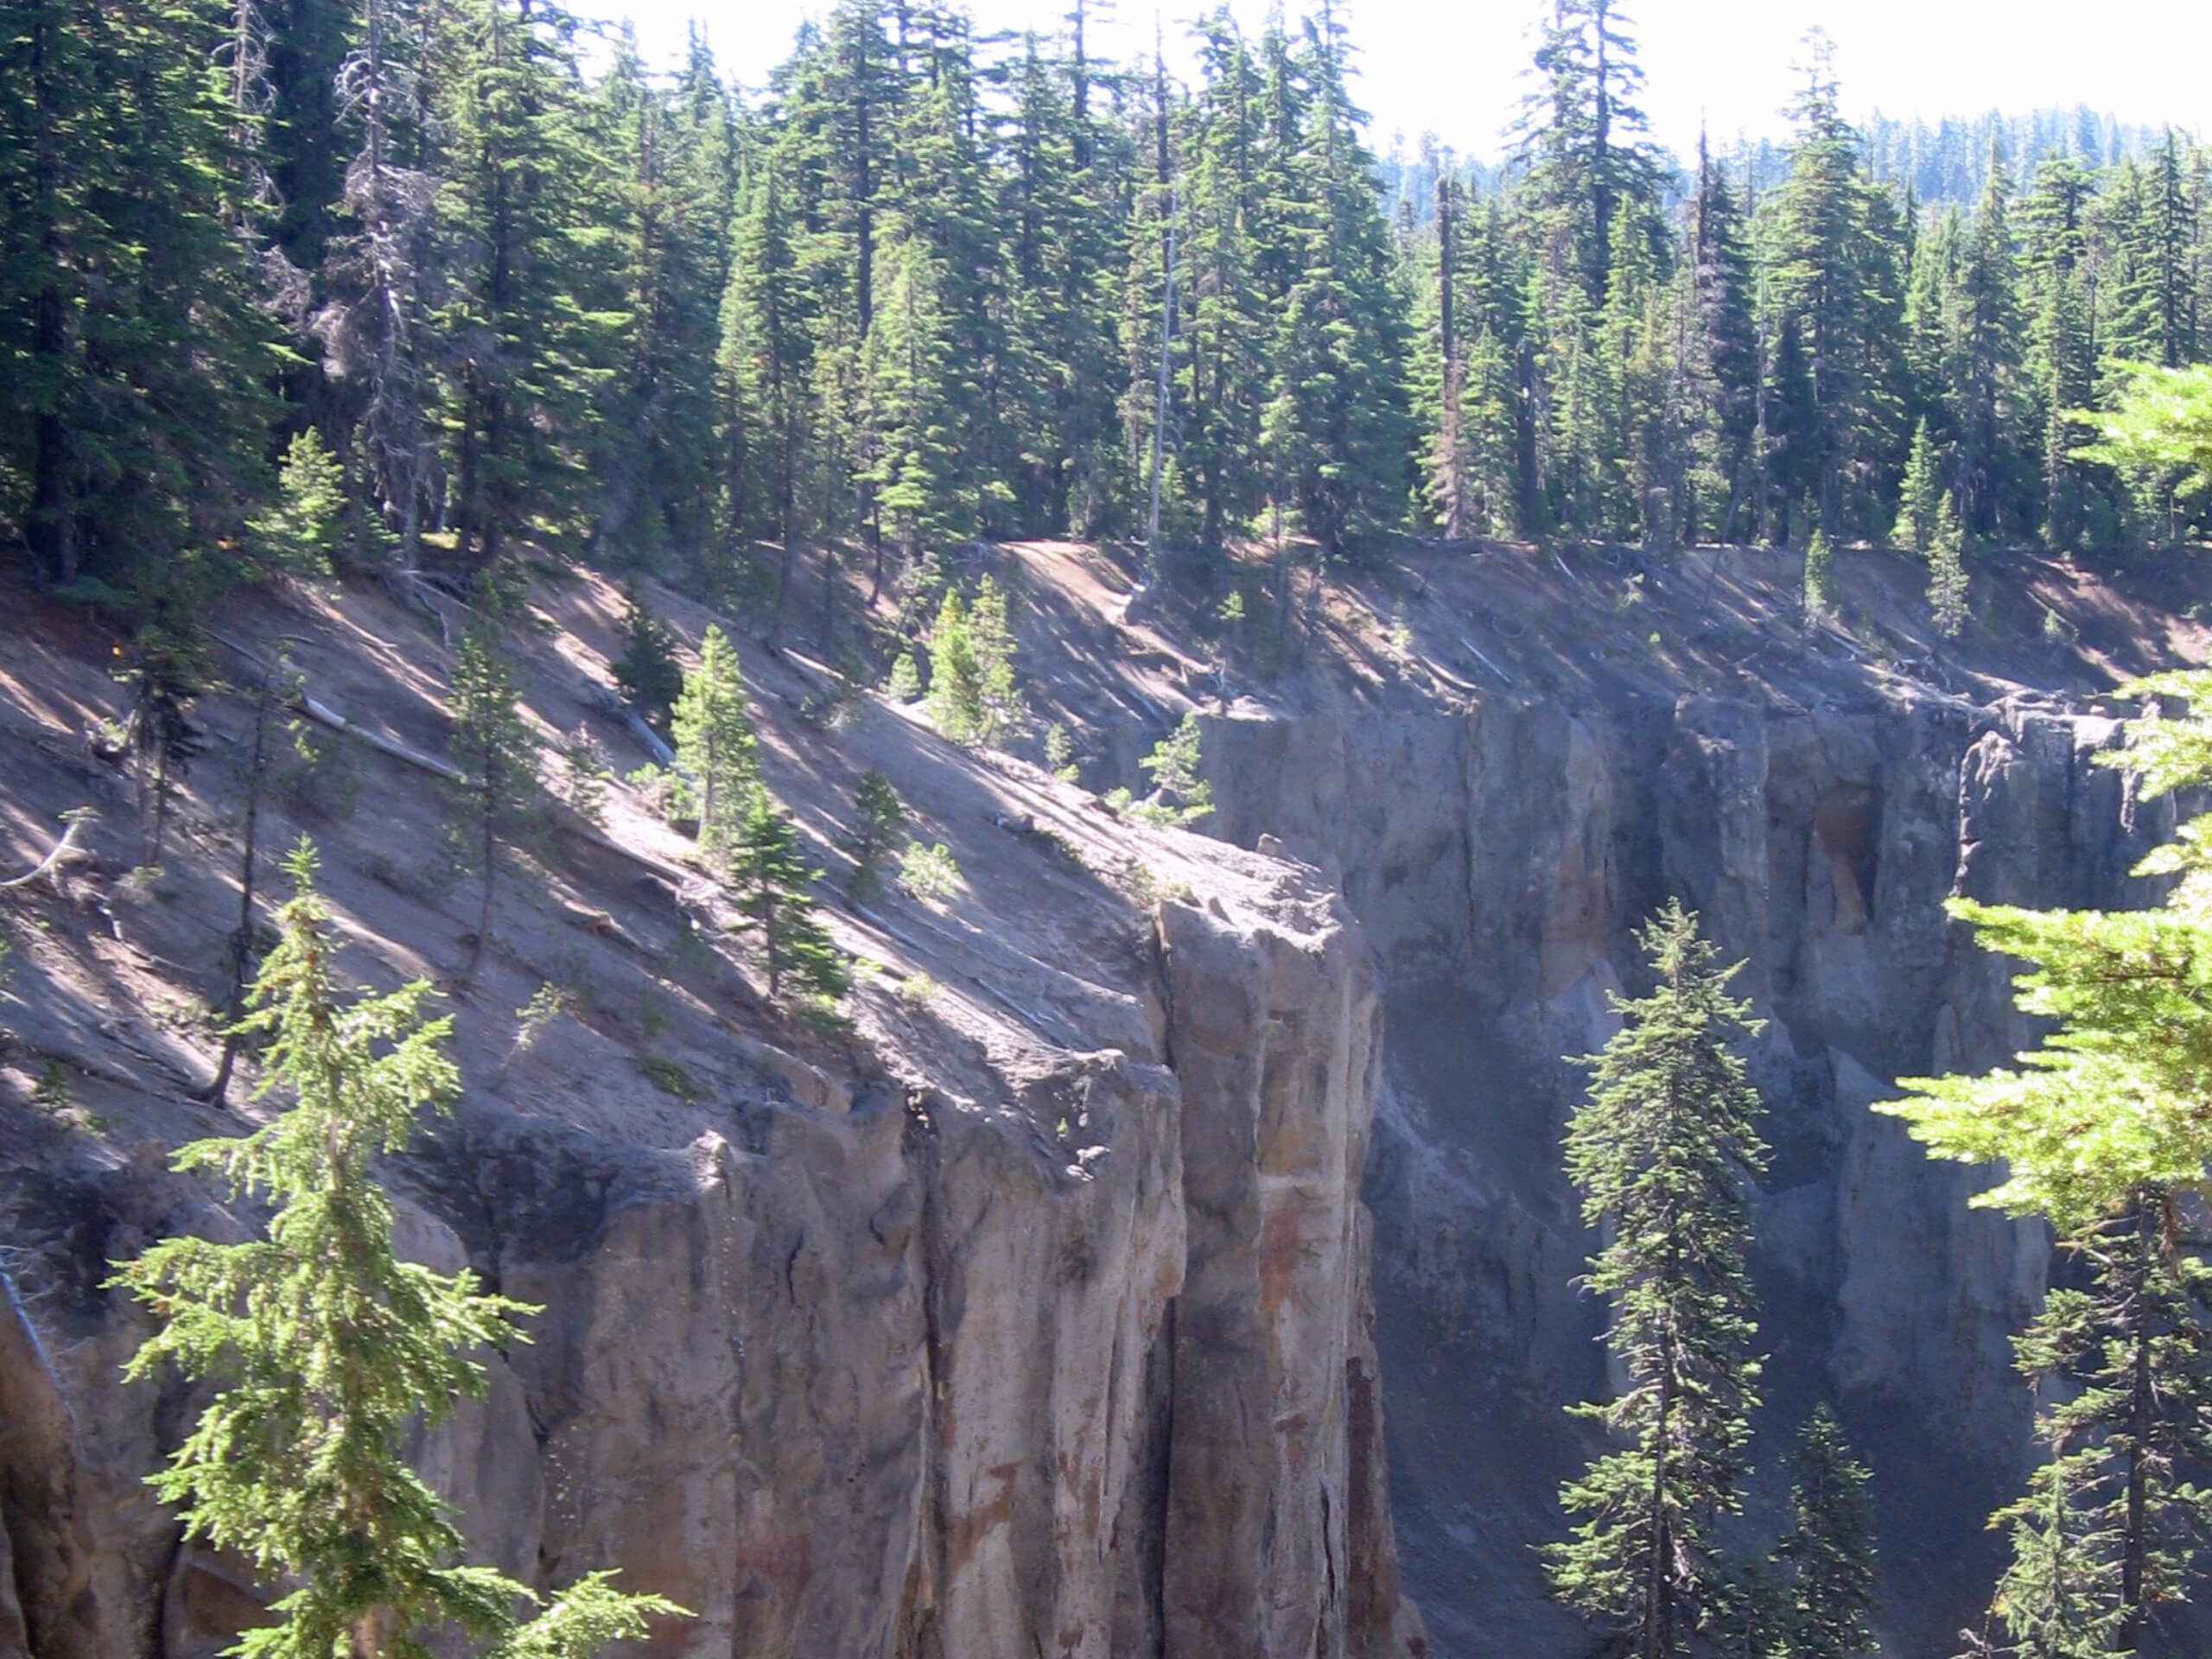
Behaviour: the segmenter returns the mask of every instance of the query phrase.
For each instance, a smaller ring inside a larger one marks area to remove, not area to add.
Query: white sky
[[[2172,124],[2202,134],[2212,122],[2212,0],[1630,0],[1649,83],[1647,106],[1656,137],[1687,155],[1704,117],[1716,142],[1783,130],[1779,111],[1795,90],[1790,67],[1806,29],[1822,23],[1834,41],[1847,109],[1929,118],[2083,104],[2134,124]],[[1431,131],[1459,153],[1491,156],[1520,96],[1537,0],[1338,0],[1359,54],[1357,94],[1371,115],[1376,146]],[[757,86],[785,54],[800,20],[826,12],[824,0],[576,0],[583,14],[632,18],[649,60],[670,58],[682,47],[688,18],[700,19],[726,74]],[[1093,29],[1102,53],[1127,59],[1150,50],[1154,14],[1152,0],[1117,0],[1105,26]],[[1066,0],[972,0],[979,29],[1056,29]],[[1173,65],[1184,21],[1212,1],[1170,0],[1163,7]],[[1256,28],[1267,0],[1233,0],[1239,17]]]

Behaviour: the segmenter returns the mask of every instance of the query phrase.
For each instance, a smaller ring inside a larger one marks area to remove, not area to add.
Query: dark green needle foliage
[[[491,935],[498,877],[508,848],[531,836],[539,820],[538,744],[531,727],[519,710],[499,599],[488,578],[477,583],[477,606],[462,639],[453,676],[453,759],[462,777],[454,787],[448,838],[459,868],[479,877],[479,916],[463,977],[472,976]]]
[[[471,1273],[442,1275],[394,1254],[392,1205],[372,1166],[407,1146],[423,1109],[446,1109],[458,1089],[448,1019],[429,1017],[430,987],[419,981],[389,995],[346,996],[335,972],[329,912],[314,889],[315,855],[304,840],[289,861],[295,895],[277,913],[279,939],[260,971],[243,1030],[266,1040],[258,1096],[288,1096],[292,1104],[256,1133],[188,1144],[175,1160],[271,1206],[266,1236],[238,1244],[185,1236],[157,1243],[117,1276],[162,1322],[125,1370],[142,1379],[168,1365],[219,1387],[153,1485],[181,1511],[188,1535],[240,1554],[266,1581],[289,1586],[273,1605],[276,1623],[247,1631],[231,1651],[254,1659],[417,1659],[432,1633],[458,1626],[486,1656],[582,1657],[607,1641],[643,1637],[649,1615],[679,1612],[664,1599],[620,1594],[607,1574],[588,1575],[527,1624],[516,1612],[536,1598],[493,1569],[458,1564],[463,1541],[454,1516],[402,1455],[411,1432],[444,1421],[460,1398],[483,1394],[484,1370],[469,1351],[524,1339],[513,1322],[536,1310],[481,1291]]]
[[[671,719],[677,760],[697,814],[700,851],[715,868],[726,866],[759,779],[755,734],[749,717],[741,664],[736,652],[718,626],[709,625],[702,636],[697,667],[684,674]]]
[[[626,590],[626,608],[620,639],[621,652],[613,667],[617,685],[649,722],[664,728],[683,689],[683,676],[669,630],[651,610],[635,585]]]
[[[1774,1552],[1787,1574],[1787,1659],[1841,1659],[1872,1651],[1876,1643],[1871,1618],[1877,1567],[1869,1471],[1857,1459],[1839,1420],[1823,1405],[1806,1421],[1798,1436],[1791,1492],[1792,1525]]]
[[[1561,1503],[1575,1521],[1569,1540],[1544,1548],[1554,1592],[1644,1659],[1673,1659],[1715,1621],[1726,1583],[1715,1534],[1719,1519],[1738,1509],[1758,1370],[1746,1255],[1749,1190],[1768,1154],[1755,1125],[1762,1104],[1732,1046],[1761,1028],[1726,988],[1732,975],[1679,902],[1672,902],[1638,933],[1657,986],[1647,997],[1614,1001],[1624,1026],[1592,1064],[1592,1088],[1567,1131],[1567,1171],[1582,1196],[1584,1221],[1607,1236],[1584,1282],[1609,1303],[1612,1317],[1606,1340],[1626,1384],[1612,1401],[1569,1408],[1604,1428],[1612,1446],[1561,1489]]]
[[[2136,1651],[2151,1632],[2158,1608],[2184,1599],[2212,1534],[2212,1496],[2195,1478],[2212,1456],[2212,1330],[2205,1320],[2212,1271],[2173,1238],[2171,1197],[2149,1190],[2123,1211],[2066,1242],[2093,1271],[2088,1289],[2056,1288],[2018,1344],[2019,1370],[2044,1393],[2037,1433],[2047,1455],[2022,1497],[1992,1519],[2010,1529],[2013,1556],[1997,1587],[1991,1624],[2005,1637],[1995,1652],[2069,1659]]]
[[[863,772],[855,789],[852,823],[840,842],[855,862],[847,888],[855,900],[866,904],[880,895],[882,890],[881,861],[907,823],[906,810],[887,775],[875,768]]]
[[[771,1000],[779,999],[787,986],[810,999],[833,1003],[850,988],[849,969],[816,912],[810,888],[822,872],[808,867],[795,824],[764,789],[755,787],[736,827],[730,854],[728,880],[740,912],[758,929]]]

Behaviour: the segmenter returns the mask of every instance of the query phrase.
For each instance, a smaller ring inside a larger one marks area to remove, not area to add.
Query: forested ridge
[[[1366,138],[1350,38],[1330,11],[1243,34],[1224,10],[1198,19],[1194,82],[1088,54],[1083,5],[1047,33],[982,38],[957,10],[851,0],[806,29],[763,92],[736,96],[698,40],[672,74],[539,0],[242,0],[233,5],[8,0],[0,97],[0,350],[14,395],[0,423],[0,524],[44,583],[149,619],[262,568],[340,568],[465,589],[522,543],[565,559],[660,570],[780,622],[800,546],[864,557],[879,598],[975,537],[1143,537],[1205,558],[1252,536],[1332,558],[1374,556],[1395,535],[1897,543],[1931,552],[2032,543],[2103,555],[2201,531],[2206,504],[2174,494],[2179,470],[2082,458],[2083,411],[2113,403],[2139,365],[2179,368],[2205,357],[2207,152],[2171,131],[2142,142],[2096,120],[1855,130],[1820,38],[1808,40],[1789,145],[1677,168],[1644,131],[1633,34],[1606,0],[1566,0],[1544,24],[1508,166],[1380,165]],[[1922,202],[1919,180],[1960,166],[1961,133],[1987,139],[1977,202]]]

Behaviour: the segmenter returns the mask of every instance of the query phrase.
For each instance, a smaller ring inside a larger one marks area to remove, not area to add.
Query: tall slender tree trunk
[[[2152,1375],[2153,1329],[2149,1290],[2153,1251],[2158,1249],[2156,1207],[2146,1198],[2139,1200],[2136,1220],[2138,1255],[2133,1262],[2127,1315],[2127,1332],[2130,1347],[2129,1418],[2122,1552],[2121,1617],[2116,1638],[2119,1650],[2133,1653],[2139,1646],[2144,1622],[2146,1563],[2149,1552],[2147,1465],[2158,1405]]]

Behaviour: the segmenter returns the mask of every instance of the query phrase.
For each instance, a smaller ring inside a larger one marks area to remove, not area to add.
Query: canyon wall
[[[568,1020],[468,1098],[398,1169],[407,1253],[540,1306],[527,1343],[489,1360],[488,1390],[421,1448],[426,1470],[461,1510],[480,1555],[541,1586],[607,1566],[696,1613],[661,1629],[650,1651],[721,1658],[1415,1659],[1429,1651],[1397,1584],[1367,1279],[1369,1228],[1358,1193],[1380,1070],[1379,1012],[1367,947],[1335,898],[1285,865],[1181,836],[1186,873],[1103,1007],[1121,1015],[1096,1044],[1015,1042],[940,1071],[893,1052],[878,1076],[839,1078],[783,1055],[772,1071],[707,1092],[682,1135],[621,1105],[626,1057]],[[176,1382],[124,1388],[117,1370],[144,1331],[140,1315],[100,1287],[109,1262],[178,1228],[238,1237],[251,1222],[163,1169],[157,1148],[103,1162],[33,1132],[0,1179],[8,1298],[0,1306],[0,1644],[6,1659],[190,1659],[219,1650],[266,1596],[241,1563],[181,1543],[142,1478],[188,1420],[193,1400]]]
[[[2029,1037],[2007,996],[2007,973],[1942,912],[1947,894],[2041,905],[2114,905],[2140,896],[2127,870],[2171,827],[2171,812],[2135,806],[2120,773],[2090,763],[2119,739],[2116,721],[2019,702],[1986,708],[1934,694],[1842,702],[1621,700],[1582,712],[1498,698],[1456,712],[1210,720],[1204,747],[1227,838],[1285,848],[1340,887],[1382,959],[1390,1058],[1366,1190],[1375,1217],[1378,1329],[1407,1576],[1444,1654],[1576,1655],[1587,1637],[1545,1599],[1531,1541],[1560,1535],[1556,1486],[1592,1449],[1559,1408],[1604,1390],[1600,1310],[1571,1284],[1590,1248],[1559,1166],[1559,1140],[1583,1075],[1563,1058],[1597,1048],[1613,1028],[1606,994],[1638,988],[1631,927],[1670,893],[1698,909],[1768,1025],[1752,1056],[1776,1157],[1758,1206],[1762,1342],[1770,1353],[1753,1522],[1780,1503],[1789,1434],[1815,1403],[1834,1401],[1874,1469],[1884,1541],[1883,1623],[1889,1651],[1934,1655],[1980,1615],[2000,1543],[1980,1523],[2024,1470],[2030,1402],[2011,1369],[2008,1338],[2038,1304],[2050,1253],[2042,1229],[1965,1207],[1978,1173],[1926,1161],[1897,1122],[1866,1110],[1897,1076],[1995,1063]]]

